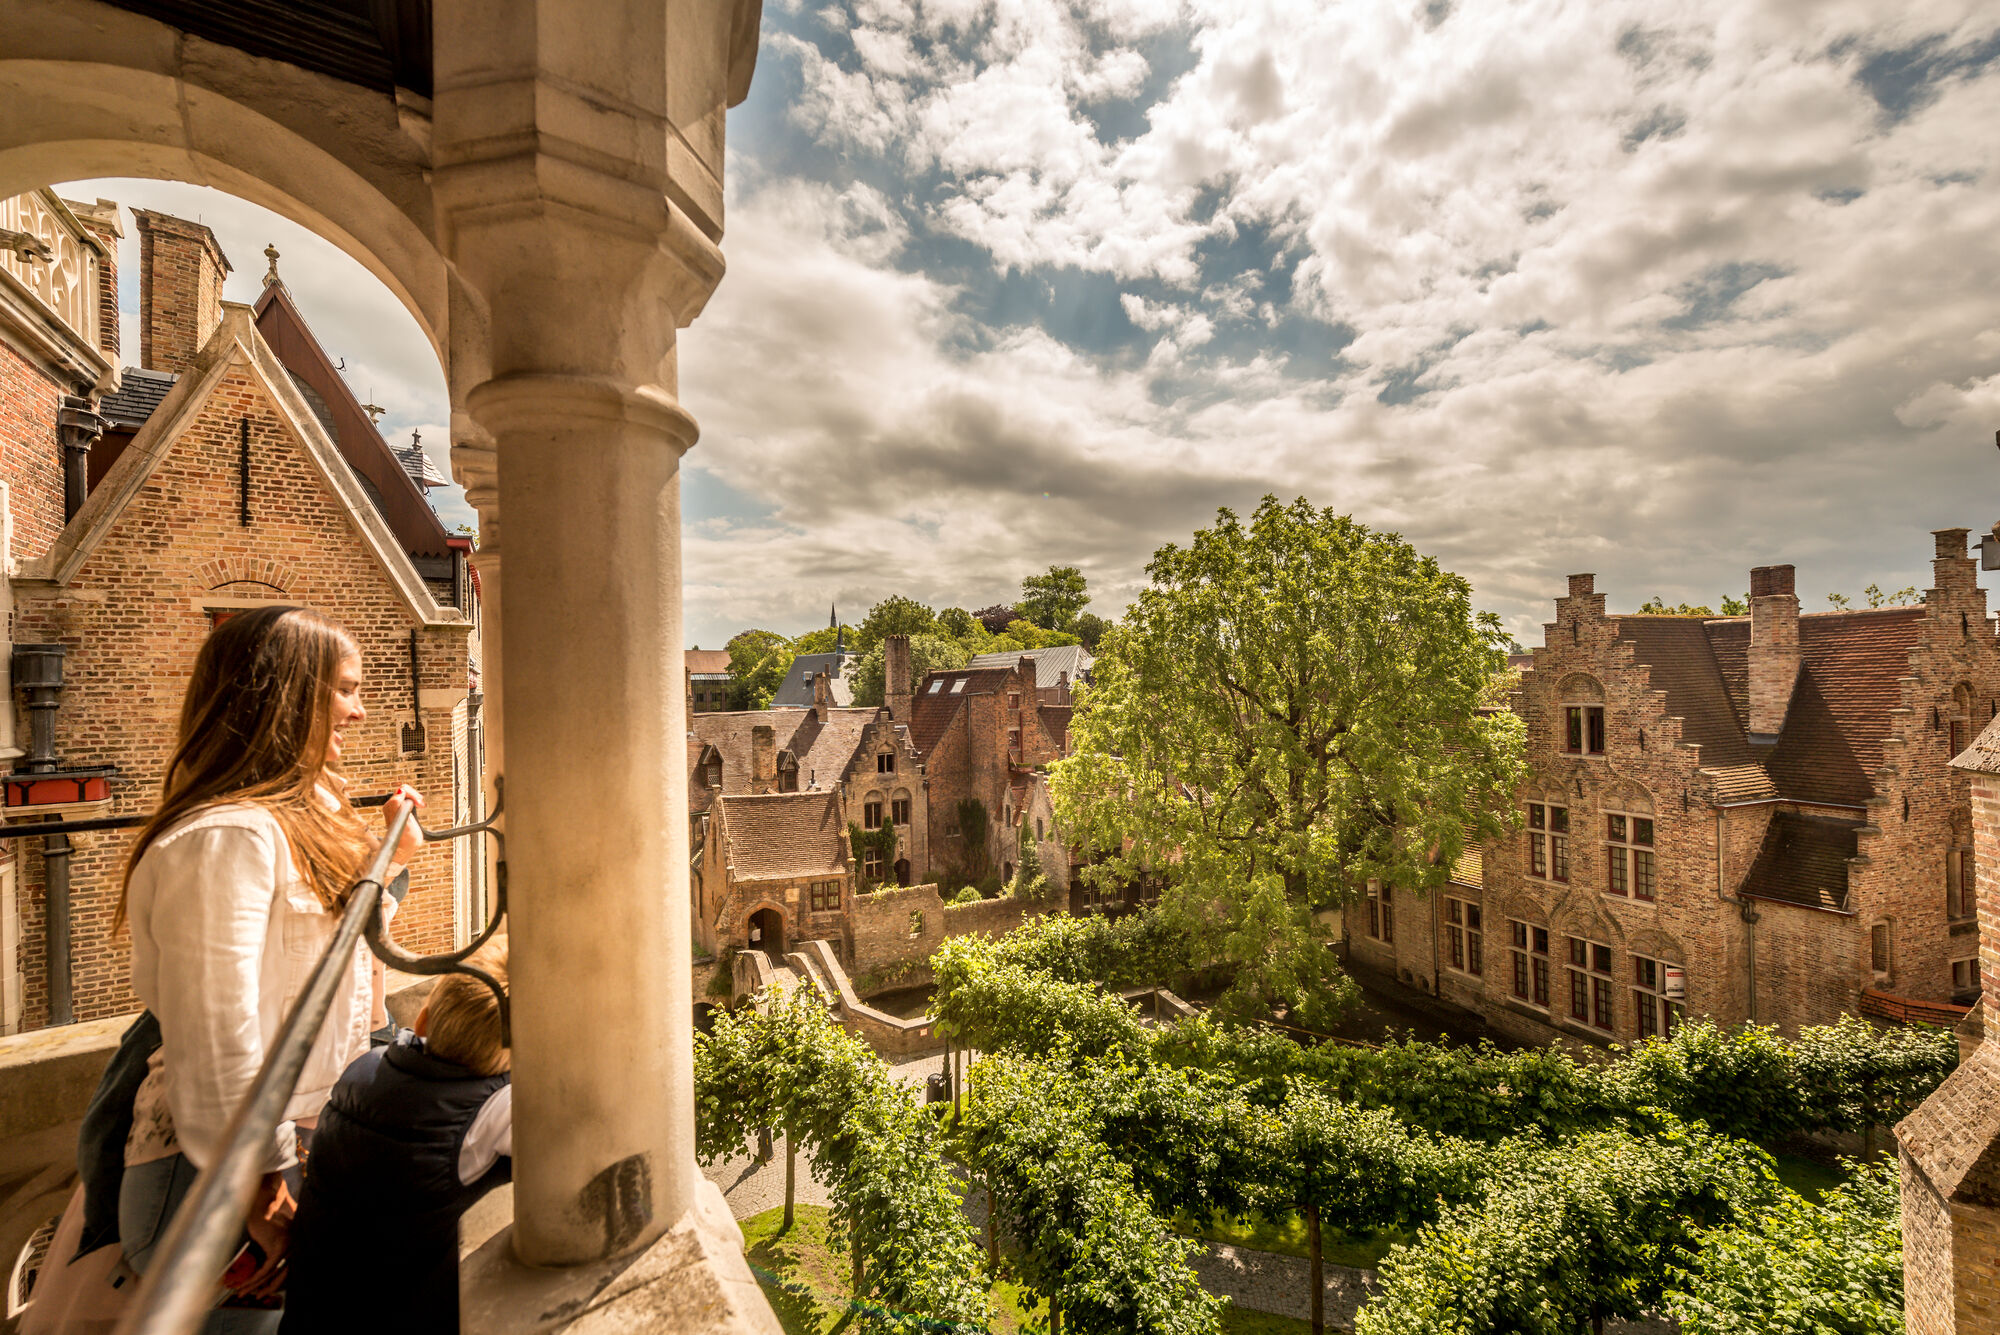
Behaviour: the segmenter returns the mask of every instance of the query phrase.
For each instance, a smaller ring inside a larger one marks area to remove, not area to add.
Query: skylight
[[[940,692],[944,684],[943,679],[939,679],[931,684],[928,694],[936,694]]]
[[[956,694],[961,693],[966,683],[967,679],[961,678],[956,680],[953,684],[951,693]]]

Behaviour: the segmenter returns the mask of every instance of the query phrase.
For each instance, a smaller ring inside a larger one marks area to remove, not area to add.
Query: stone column
[[[484,760],[482,813],[491,814],[501,800],[505,773],[504,680],[501,659],[502,554],[497,451],[489,435],[463,407],[453,408],[451,462],[469,505],[479,514],[479,537],[473,560],[479,578],[481,727]],[[497,891],[499,842],[487,839],[485,877],[489,907]],[[506,830],[505,807],[501,807],[500,830]],[[475,932],[484,924],[473,924]]]
[[[483,302],[491,377],[465,391],[466,411],[495,444],[497,498],[484,522],[504,518],[508,559],[503,593],[488,611],[502,687],[490,710],[505,756],[514,1050],[515,1254],[531,1266],[578,1266],[636,1251],[676,1224],[694,1203],[690,967],[678,466],[697,429],[675,398],[674,341],[720,279],[721,110],[747,92],[744,25],[754,54],[756,4],[686,0],[526,0],[500,8],[465,0],[436,4],[435,190],[448,259]]]

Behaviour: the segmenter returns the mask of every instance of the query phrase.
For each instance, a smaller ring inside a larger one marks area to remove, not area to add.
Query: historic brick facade
[[[1530,1041],[1626,1042],[1663,1028],[1669,1005],[1728,1022],[1753,1018],[1789,1029],[1858,1011],[1900,1015],[1901,999],[1935,1004],[1941,1014],[1966,993],[1971,917],[1968,792],[1948,761],[2000,702],[2000,654],[1962,529],[1937,533],[1934,584],[1921,607],[1799,615],[1790,566],[1754,571],[1751,617],[1610,616],[1591,575],[1575,575],[1512,702],[1527,723],[1530,777],[1517,798],[1522,830],[1454,867],[1451,888],[1427,897],[1376,886],[1344,915],[1353,958],[1481,1013],[1498,1029]],[[1685,979],[1685,1001],[1668,998],[1669,965]]]
[[[145,277],[140,296],[140,364],[149,369],[179,373],[187,368],[221,318],[222,287],[231,267],[209,229],[198,223],[141,209],[132,211],[140,241],[140,264]]]

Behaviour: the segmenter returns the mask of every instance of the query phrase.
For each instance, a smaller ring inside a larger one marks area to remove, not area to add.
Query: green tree
[[[1878,584],[1872,583],[1864,589],[1864,595],[1870,608],[1876,608],[1884,606],[1901,606],[1919,603],[1922,599],[1913,585],[1891,592],[1886,592],[1880,588]]]
[[[976,642],[985,632],[984,627],[974,615],[963,608],[951,607],[940,612],[937,618],[939,633],[957,642]]]
[[[1077,636],[1078,641],[1094,653],[1104,633],[1113,623],[1094,613],[1086,611],[1077,615],[1069,629]]]
[[[1011,622],[1021,619],[1021,610],[1013,606],[996,604],[972,613],[986,631],[993,634],[997,634],[1004,630]]]
[[[1069,630],[1077,615],[1087,606],[1089,599],[1086,579],[1078,568],[1071,566],[1051,566],[1045,574],[1023,578],[1020,609],[1025,619],[1046,630]]]
[[[1652,599],[1638,609],[1641,614],[1657,614],[1710,617],[1716,615],[1708,605],[1691,605],[1684,602],[1676,606],[1667,604],[1656,594]]]
[[[958,642],[932,634],[911,635],[910,646],[911,688],[917,689],[929,673],[954,670],[966,666],[970,658],[969,650]],[[853,702],[856,706],[877,707],[885,703],[885,648],[879,642],[865,654],[853,670]]]
[[[792,655],[791,642],[777,632],[759,629],[742,631],[728,641],[731,679],[728,702],[731,708],[740,710],[765,708],[789,669]]]
[[[1846,595],[1839,593],[1830,593],[1826,596],[1828,601],[1836,610],[1847,610],[1851,605],[1851,599]]]
[[[1267,496],[1246,527],[1227,509],[1186,548],[1162,547],[1148,568],[1151,584],[1101,644],[1094,679],[1071,726],[1075,754],[1052,767],[1058,818],[1065,830],[1105,857],[1089,874],[1124,879],[1157,868],[1171,872],[1161,908],[1215,938],[1225,959],[1240,966],[1238,991],[1293,1008],[1332,1008],[1330,958],[1313,911],[1352,899],[1374,877],[1408,891],[1440,888],[1467,841],[1501,836],[1523,771],[1521,721],[1511,713],[1481,715],[1481,696],[1505,666],[1504,633],[1492,614],[1473,615],[1468,584],[1401,540],[1300,500],[1288,507]]]
[[[902,595],[893,595],[873,605],[862,622],[849,636],[848,645],[851,650],[864,654],[876,647],[889,635],[901,633],[913,636],[933,634],[937,628],[937,618],[930,607]]]
[[[1852,1177],[1815,1204],[1789,1191],[1779,1192],[1771,1208],[1749,1219],[1702,1233],[1692,1266],[1672,1266],[1665,1307],[1687,1335],[1904,1335],[1899,1169],[1893,1157],[1870,1166],[1851,1165]]]
[[[854,650],[856,630],[843,625],[839,628],[830,627],[820,628],[803,634],[792,642],[792,651],[797,655],[833,653],[842,636],[840,632],[845,631],[845,642],[849,653]]]
[[[1749,610],[1748,603],[1748,593],[1740,598],[1725,595],[1721,601],[1721,616],[1738,616],[1747,615]]]

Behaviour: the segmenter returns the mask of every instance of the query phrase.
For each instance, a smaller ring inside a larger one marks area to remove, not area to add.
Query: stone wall
[[[154,809],[193,659],[210,628],[210,600],[270,600],[310,605],[346,627],[363,649],[366,720],[346,730],[345,767],[356,795],[380,793],[408,781],[432,799],[429,824],[449,823],[453,780],[452,707],[424,709],[425,751],[404,753],[401,727],[412,719],[409,632],[418,630],[421,685],[436,698],[466,690],[467,631],[420,626],[255,378],[239,365],[222,378],[199,413],[68,585],[40,596],[16,589],[15,640],[69,645],[57,730],[57,749],[66,765],[117,764],[109,815],[143,814]],[[72,863],[72,974],[78,1020],[135,1009],[128,982],[129,936],[112,931],[130,832],[75,835]],[[449,949],[455,933],[454,860],[469,852],[458,842],[426,850],[412,868],[412,890],[397,918],[396,936],[413,951]],[[42,861],[38,849],[23,849],[20,883],[26,1026],[47,1023]],[[249,422],[252,459],[249,526],[239,523],[239,422]]]
[[[858,978],[901,964],[923,964],[946,939],[976,933],[999,936],[1017,928],[1028,914],[1041,910],[1025,902],[1007,896],[965,904],[944,905],[935,884],[877,891],[872,894],[856,896],[849,920],[849,958],[851,973]],[[909,980],[899,977],[895,986],[913,985]]]

